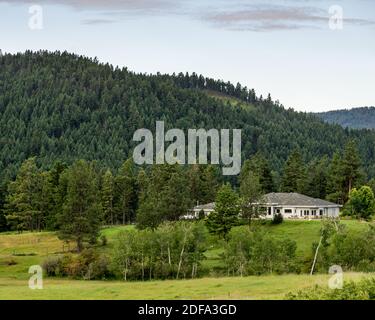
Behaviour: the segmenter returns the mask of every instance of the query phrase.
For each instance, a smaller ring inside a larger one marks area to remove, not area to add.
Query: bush
[[[43,268],[48,276],[66,276],[78,279],[103,279],[111,276],[109,259],[105,255],[100,255],[92,249],[82,251],[79,255],[68,254],[57,257],[48,257],[43,263]]]
[[[61,270],[62,272],[61,265],[62,267],[61,261],[62,263],[62,258],[58,256],[52,256],[50,257],[49,257],[43,262],[42,267],[45,272],[46,272],[47,276],[56,276],[61,275]]]
[[[375,228],[371,226],[366,232],[349,232],[344,228],[339,228],[339,231],[334,231],[327,237],[319,251],[317,262],[317,271],[324,271],[328,270],[329,266],[336,264],[341,266],[345,271],[372,272],[375,270]],[[315,253],[316,243],[313,248],[313,252]]]
[[[299,291],[295,293],[288,293],[285,298],[289,300],[375,300],[375,278],[362,280],[357,283],[353,282],[346,282],[342,289],[330,289],[326,287],[317,286]]]
[[[268,273],[278,273],[278,274],[291,272],[298,273],[301,271],[295,255],[297,246],[295,242],[289,239],[279,240],[272,237],[264,233],[257,228],[250,229],[246,228],[239,228],[231,231],[229,235],[229,239],[225,247],[224,258],[228,274],[239,275],[258,275]]]
[[[283,221],[283,215],[280,213],[279,213],[275,215],[274,216],[272,220],[272,224],[277,225],[282,223]]]
[[[189,277],[193,278],[197,276],[200,269],[200,263],[204,258],[205,245],[206,247],[204,224],[196,222],[180,222],[176,223],[167,223],[162,225],[154,231],[148,230],[133,230],[120,233],[115,244],[115,249],[113,257],[113,267],[117,275],[122,277],[125,280],[134,280],[184,278]]]

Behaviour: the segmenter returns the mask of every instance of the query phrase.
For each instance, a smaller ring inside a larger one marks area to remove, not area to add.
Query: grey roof
[[[194,210],[214,210],[215,206],[215,202],[210,203],[196,206],[195,205]]]
[[[310,197],[297,193],[269,193],[264,196],[262,203],[266,204],[270,204],[286,206],[296,206],[322,207],[331,206],[340,207],[340,205],[324,200]]]

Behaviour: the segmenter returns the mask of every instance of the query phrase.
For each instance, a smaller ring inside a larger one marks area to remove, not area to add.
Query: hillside
[[[317,113],[318,118],[319,117],[328,123],[334,124],[338,124],[344,127],[352,128],[357,129],[375,129],[375,107],[364,107],[362,108],[358,108],[332,111],[321,113]]]
[[[96,60],[65,53],[27,52],[23,54],[12,55],[8,54],[0,56],[0,179],[13,177],[20,164],[30,156],[37,156],[39,164],[46,169],[57,160],[69,163],[78,158],[97,161],[102,166],[117,168],[129,156],[134,145],[132,141],[133,132],[140,128],[154,129],[156,120],[164,120],[167,128],[215,128],[242,129],[242,160],[259,151],[267,155],[274,170],[280,171],[290,152],[298,147],[306,161],[327,154],[331,156],[336,149],[341,149],[349,139],[356,139],[367,174],[372,175],[375,159],[375,132],[346,130],[336,125],[327,124],[313,115],[288,110],[270,98],[257,97],[253,90],[196,75],[151,75],[139,74],[100,63]]]

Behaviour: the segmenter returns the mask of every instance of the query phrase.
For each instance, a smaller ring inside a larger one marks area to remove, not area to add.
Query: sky
[[[274,100],[278,100],[286,107],[301,111],[314,112],[375,105],[375,0],[270,0],[266,1],[242,0],[41,0],[18,0],[6,1],[0,0],[0,49],[4,52],[12,53],[39,49],[68,51],[91,57],[138,72],[147,73],[195,72],[205,76],[241,84],[255,90],[257,94],[266,96],[269,92]]]

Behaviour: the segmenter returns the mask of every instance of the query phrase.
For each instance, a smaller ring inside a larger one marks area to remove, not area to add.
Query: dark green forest
[[[44,170],[50,169],[57,160],[70,165],[76,159],[95,160],[103,168],[118,169],[129,156],[134,145],[132,138],[134,131],[140,128],[154,129],[156,120],[164,120],[167,128],[193,128],[242,129],[242,160],[246,159],[258,152],[266,156],[273,171],[280,173],[287,158],[292,150],[299,150],[305,163],[325,156],[332,157],[335,151],[342,151],[349,140],[355,139],[365,172],[368,177],[374,177],[374,149],[375,133],[368,130],[356,130],[344,129],[337,125],[330,125],[310,114],[297,112],[285,108],[269,96],[265,98],[256,95],[254,90],[219,80],[210,79],[194,74],[153,75],[139,74],[98,62],[97,60],[62,52],[28,52],[13,55],[5,54],[0,57],[0,179],[4,182],[14,177],[22,162],[31,157],[36,156],[37,165]],[[232,98],[223,99],[216,96]]]
[[[342,126],[357,129],[361,129],[365,128],[370,129],[375,129],[375,107],[365,107],[361,108],[356,108],[348,110],[338,110],[320,113],[317,113],[318,116],[328,123],[338,124]]]
[[[249,222],[261,214],[260,210],[248,206],[265,194],[271,192],[296,192],[346,205],[346,214],[361,219],[371,219],[375,208],[374,149],[375,133],[370,130],[351,130],[325,123],[313,115],[287,110],[269,95],[266,99],[256,95],[254,90],[193,74],[153,75],[137,74],[100,63],[96,60],[64,53],[28,52],[24,54],[0,56],[0,91],[1,129],[0,152],[1,169],[0,198],[0,231],[22,231],[57,230],[60,239],[76,242],[78,252],[98,242],[101,226],[135,223],[139,229],[156,230],[166,222],[177,221],[197,203],[217,202],[217,208],[207,221],[209,231],[226,238],[232,227],[240,223],[238,215],[242,209],[242,218]],[[140,128],[154,129],[156,120],[163,120],[168,128],[242,129],[243,163],[240,175],[228,179],[222,176],[219,166],[207,165],[158,165],[138,166],[132,161],[133,133]]]

